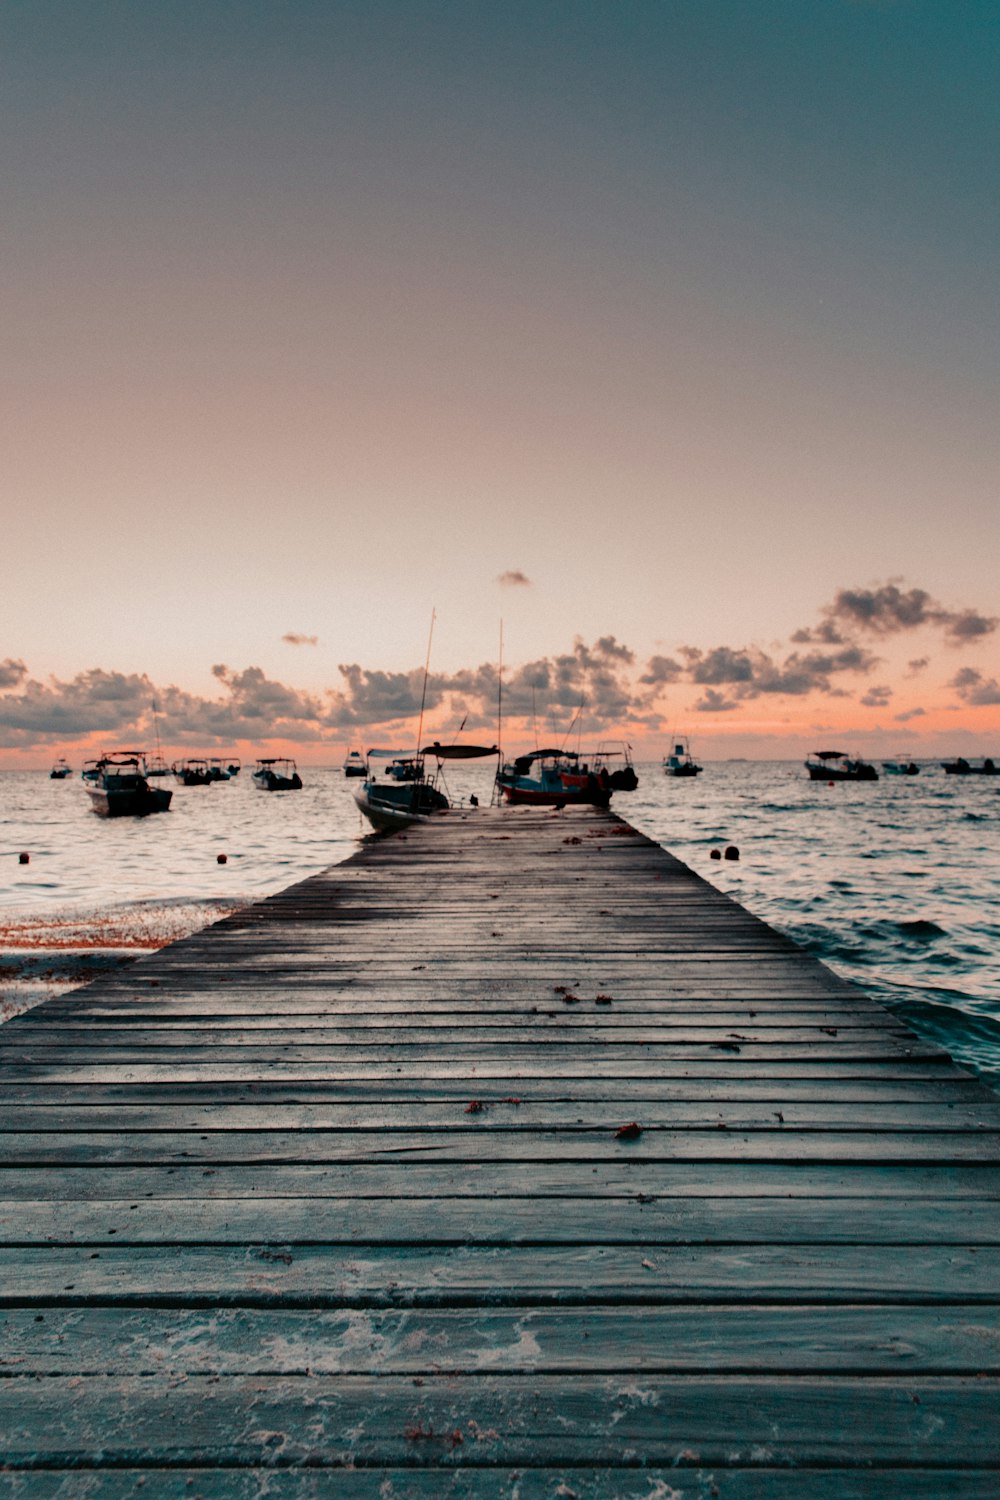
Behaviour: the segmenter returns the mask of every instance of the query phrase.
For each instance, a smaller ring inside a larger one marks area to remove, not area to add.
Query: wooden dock
[[[51,1001],[0,1029],[0,1495],[63,1500],[128,1497],[581,1500],[984,1500],[999,1493],[1000,1219],[997,1208],[1000,1101],[946,1056],[609,812],[518,810],[456,813],[386,841],[76,994]]]

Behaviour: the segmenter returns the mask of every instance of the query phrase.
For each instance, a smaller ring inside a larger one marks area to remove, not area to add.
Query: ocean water
[[[638,791],[616,795],[612,807],[706,878],[869,992],[1000,1088],[1000,856],[1000,779],[946,777],[938,766],[926,766],[921,775],[862,784],[810,782],[800,762],[711,762],[695,781],[666,778],[657,764],[639,765]],[[208,788],[174,788],[171,812],[147,818],[104,820],[94,815],[79,777],[56,783],[40,772],[0,772],[0,1019],[186,933],[243,904],[349,856],[369,834],[340,769],[304,769],[301,793],[260,794],[246,775]],[[450,771],[449,786],[455,803],[474,793],[488,803],[491,763]],[[712,861],[711,850],[739,848],[739,862]]]

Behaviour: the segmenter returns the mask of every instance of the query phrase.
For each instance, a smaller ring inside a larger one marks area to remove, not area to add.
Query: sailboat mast
[[[498,697],[497,742],[498,748],[502,746],[502,683],[503,661],[503,621],[501,618],[500,625],[499,652],[498,663]]]
[[[422,729],[424,716],[431,649],[436,612],[432,607],[432,611],[425,664],[418,730],[417,745],[416,750],[419,757],[422,738]]]

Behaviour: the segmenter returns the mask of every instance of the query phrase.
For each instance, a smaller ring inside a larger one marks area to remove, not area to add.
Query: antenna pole
[[[431,618],[424,672],[416,751],[419,757],[426,697],[433,632],[436,614],[433,607]]]

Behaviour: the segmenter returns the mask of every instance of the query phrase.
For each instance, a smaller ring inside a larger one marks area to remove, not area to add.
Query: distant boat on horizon
[[[351,749],[343,762],[343,773],[346,778],[364,777],[366,773],[365,759],[357,749]]]
[[[963,757],[959,757],[953,762],[940,762],[947,775],[1000,775],[1000,771],[992,757],[986,757],[981,766],[975,766]]]
[[[59,757],[53,764],[49,773],[50,779],[63,780],[71,776],[72,770],[65,758]]]

